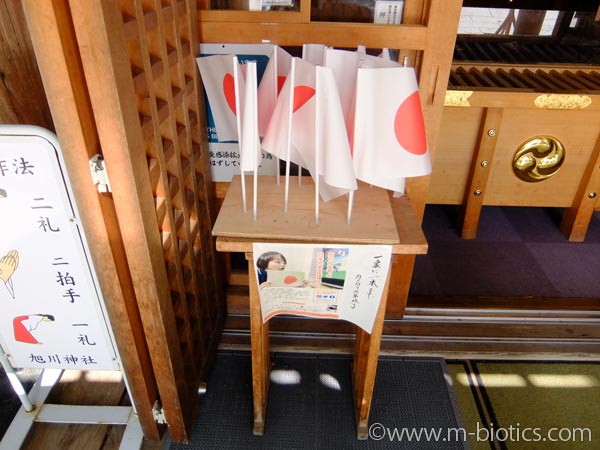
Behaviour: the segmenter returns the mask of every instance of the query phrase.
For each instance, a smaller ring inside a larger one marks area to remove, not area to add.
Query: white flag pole
[[[319,222],[319,214],[320,200],[319,196],[320,172],[320,165],[321,143],[320,135],[321,125],[321,120],[320,101],[322,100],[322,96],[320,84],[320,74],[321,66],[316,66],[316,75],[315,88],[316,92],[315,119],[315,220],[317,225]]]
[[[236,115],[236,122],[238,138],[238,149],[241,162],[242,144],[241,115],[240,94],[238,62],[237,57],[233,57],[234,90]],[[246,214],[247,210],[246,191],[245,176],[242,165],[240,164],[241,183],[242,191],[242,202],[243,212]]]
[[[289,115],[288,122],[287,146],[287,150],[286,157],[287,155],[286,168],[285,191],[284,212],[287,213],[288,209],[289,188],[290,166],[291,153],[292,139],[292,125],[294,97],[295,73],[295,59],[292,59],[290,74],[289,78],[290,84],[290,98],[288,111]]]
[[[257,193],[258,189],[257,185],[258,177],[258,162],[254,165],[253,192],[253,219],[256,220],[257,216]],[[257,135],[256,150],[258,153],[261,151],[258,137]]]
[[[274,98],[276,103],[279,94],[278,89],[279,84],[278,79],[279,73],[278,60],[277,56],[278,52],[278,47],[276,44],[273,48],[273,52],[274,70],[275,71],[274,78],[275,80],[273,88],[274,90]],[[277,185],[280,185],[280,169],[279,171],[280,164],[280,160],[277,155],[275,158],[276,169],[276,173]]]
[[[251,95],[252,96],[251,103],[253,109],[252,122],[252,129],[254,133],[253,176],[253,219],[256,220],[257,216],[257,193],[258,189],[257,185],[258,177],[258,167],[261,155],[260,140],[258,128],[257,87],[257,71],[256,62],[249,62],[248,65],[247,82],[250,83]]]
[[[348,200],[347,222],[348,226],[351,222],[352,210],[353,209],[354,195],[355,191],[350,191],[348,195],[349,195]]]

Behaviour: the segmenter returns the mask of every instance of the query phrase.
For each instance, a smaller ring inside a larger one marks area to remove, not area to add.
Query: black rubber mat
[[[189,444],[171,444],[171,450],[222,450],[365,449],[417,449],[422,450],[469,449],[460,429],[463,425],[455,403],[444,360],[438,359],[380,357],[369,423],[372,436],[364,441],[357,440],[351,386],[351,358],[343,356],[274,354],[264,436],[252,435],[253,416],[250,353],[220,352],[217,357],[209,379],[207,393],[202,403]]]

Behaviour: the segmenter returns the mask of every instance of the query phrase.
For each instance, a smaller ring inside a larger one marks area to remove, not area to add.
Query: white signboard
[[[26,368],[53,368],[95,370],[118,370],[118,360],[111,342],[100,293],[75,205],[57,141],[53,135],[39,127],[0,127],[0,306],[0,341],[13,367]]]
[[[404,4],[404,0],[394,0],[388,1],[378,0],[375,2],[374,23],[377,24],[401,24],[402,20]]]
[[[291,314],[312,317],[339,319],[350,321],[370,333],[376,317],[389,271],[392,247],[387,245],[296,244],[254,243],[253,250],[263,318],[265,322],[275,315],[282,314]]]

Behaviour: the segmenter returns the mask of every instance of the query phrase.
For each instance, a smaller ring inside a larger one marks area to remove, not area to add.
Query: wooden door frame
[[[101,0],[25,0],[30,29],[52,112],[85,229],[121,357],[130,393],[146,438],[159,439],[164,429],[155,423],[153,411],[158,400],[174,442],[187,442],[198,401],[198,387],[205,377],[224,322],[224,300],[215,267],[214,242],[209,234],[212,227],[212,185],[198,89],[199,81],[195,60],[198,50],[195,0],[183,0],[167,5],[158,0],[124,2]],[[96,153],[102,154],[113,193],[99,194],[91,178],[88,159]],[[162,188],[177,201],[160,203],[151,170],[160,169]],[[152,161],[148,146],[153,146],[163,155]],[[171,191],[173,177],[177,177],[178,198]],[[171,166],[165,167],[164,154],[171,150]],[[173,265],[168,256],[177,258]],[[148,105],[150,111],[139,111]]]
[[[125,251],[112,197],[108,194],[99,194],[91,178],[88,159],[101,151],[100,144],[95,124],[69,10],[66,1],[52,1],[24,0],[23,5],[37,60],[65,162],[89,247],[109,316],[132,401],[138,415],[145,437],[156,440],[160,439],[160,430],[152,415],[153,404],[158,398],[158,392],[151,365],[147,346],[143,339],[142,328],[131,277],[125,258]]]

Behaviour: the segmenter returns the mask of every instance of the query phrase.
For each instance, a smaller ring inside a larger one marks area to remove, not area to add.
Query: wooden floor
[[[26,450],[42,450],[55,449],[68,450],[72,449],[83,450],[115,450],[119,448],[123,434],[126,426],[35,423],[22,449]],[[101,372],[65,371],[59,383],[55,386],[46,402],[48,404],[96,405],[105,406],[130,405],[129,400],[122,377],[120,372]],[[143,441],[142,450],[159,450],[163,448],[163,442]]]

